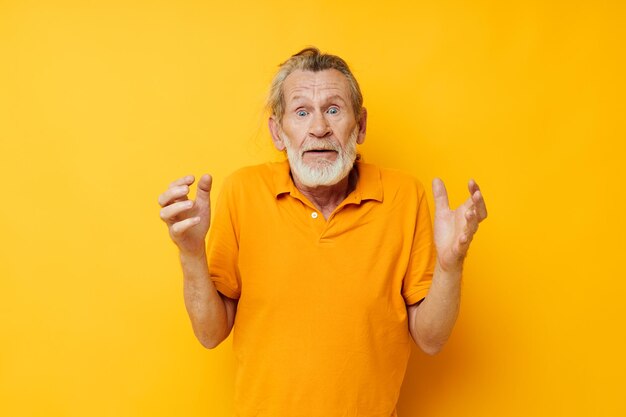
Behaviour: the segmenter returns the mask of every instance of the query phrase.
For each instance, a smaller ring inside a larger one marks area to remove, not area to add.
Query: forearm
[[[180,253],[180,260],[183,271],[184,287],[184,301],[195,334],[202,345],[208,348],[215,348],[227,335],[228,322],[225,304],[210,277],[205,250],[199,254],[192,254]]]
[[[461,281],[462,269],[454,271],[444,271],[437,262],[431,287],[427,296],[415,310],[415,313],[410,315],[410,331],[414,340],[425,353],[434,354],[439,352],[448,339],[451,333],[457,318],[460,304]]]

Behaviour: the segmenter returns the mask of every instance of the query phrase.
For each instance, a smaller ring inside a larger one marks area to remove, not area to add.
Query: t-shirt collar
[[[383,190],[381,178],[380,169],[374,165],[356,161],[356,167],[359,174],[355,190],[346,198],[352,202],[358,204],[362,201],[368,200],[383,201]],[[274,165],[274,194],[277,198],[283,194],[289,193],[294,196],[300,194],[292,180],[290,173],[290,168],[288,160]]]

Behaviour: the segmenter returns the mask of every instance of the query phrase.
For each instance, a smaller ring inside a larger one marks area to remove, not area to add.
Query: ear
[[[268,125],[274,146],[279,151],[285,151],[285,145],[279,134],[281,130],[281,128],[274,115],[271,115],[268,120]]]
[[[359,127],[359,131],[357,139],[357,144],[361,144],[364,143],[365,139],[367,120],[367,111],[365,107],[363,107],[358,121]]]

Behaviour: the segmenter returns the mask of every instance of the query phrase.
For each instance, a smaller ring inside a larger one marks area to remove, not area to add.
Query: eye
[[[340,111],[339,110],[337,107],[333,106],[334,107],[331,107],[326,111],[330,114],[336,114]]]
[[[307,111],[303,110],[298,110],[296,113],[298,116],[303,117],[307,115],[308,113]]]

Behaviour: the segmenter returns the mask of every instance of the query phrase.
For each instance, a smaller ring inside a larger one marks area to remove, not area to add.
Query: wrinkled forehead
[[[285,80],[283,86],[283,95],[286,104],[296,101],[304,100],[319,101],[323,101],[332,97],[342,99],[346,104],[350,103],[350,86],[348,81],[344,75],[339,71],[334,69],[330,69],[316,72],[297,70],[291,73]]]

